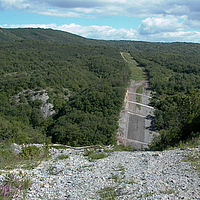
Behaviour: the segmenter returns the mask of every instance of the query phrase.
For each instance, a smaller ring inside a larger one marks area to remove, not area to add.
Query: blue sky
[[[157,42],[195,42],[200,43],[200,0],[194,0],[190,1],[184,0],[0,0],[0,27],[4,28],[31,27],[50,28],[69,32],[89,38],[111,40],[131,40]]]

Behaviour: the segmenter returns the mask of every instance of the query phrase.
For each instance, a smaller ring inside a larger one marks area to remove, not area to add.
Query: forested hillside
[[[1,141],[11,139],[19,143],[40,142],[44,142],[46,135],[51,136],[53,142],[61,143],[71,145],[76,145],[107,144],[115,143],[118,117],[122,104],[126,86],[129,79],[129,72],[128,68],[123,61],[118,50],[111,47],[78,45],[53,43],[29,40],[22,40],[13,42],[0,42],[0,56],[1,70],[0,85],[1,89],[0,96],[1,130],[0,135]],[[43,91],[44,90],[49,94],[49,100],[54,106],[55,114],[45,120],[40,110],[41,100],[33,99],[33,91]],[[17,94],[20,94],[18,99],[14,98]]]
[[[177,144],[181,141],[185,141],[199,135],[200,129],[200,69],[199,58],[200,46],[199,44],[185,43],[174,43],[170,44],[158,43],[143,43],[134,45],[139,51],[131,51],[131,54],[136,61],[142,66],[148,76],[153,94],[152,104],[156,109],[156,127],[160,134],[160,137],[156,139],[152,146],[154,148],[162,149],[168,146],[173,146]]]
[[[131,56],[139,63],[148,76],[153,93],[152,104],[156,109],[156,127],[160,134],[151,147],[155,149],[162,149],[198,135],[200,128],[200,70],[199,59],[200,45],[191,43],[153,43],[130,41],[108,41],[88,39],[68,33],[46,29],[33,29],[0,29],[0,141],[12,140],[18,143],[43,142],[47,140],[46,136],[52,138],[52,142],[66,144],[75,146],[80,145],[103,144],[115,144],[119,115],[130,76],[130,72],[120,55],[120,51],[130,52]],[[38,95],[48,95],[47,103],[51,103],[54,107],[52,109],[52,115],[45,118],[41,111],[42,100],[34,98]]]

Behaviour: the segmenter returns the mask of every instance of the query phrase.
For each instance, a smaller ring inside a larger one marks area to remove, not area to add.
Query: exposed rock
[[[19,145],[15,143],[12,143],[11,146],[11,150],[14,154],[18,155],[18,154],[22,153],[22,147]]]
[[[199,171],[194,168],[194,163],[186,162],[185,158],[189,155],[193,154],[199,156],[200,151],[200,147],[196,148],[191,148],[168,150],[161,152],[145,151],[123,152],[111,152],[108,157],[91,162],[84,155],[84,149],[61,149],[51,148],[50,152],[52,156],[51,159],[43,161],[34,169],[23,171],[30,177],[32,184],[28,191],[25,200],[40,200],[55,199],[62,200],[66,199],[73,200],[87,200],[91,199],[96,200],[112,199],[121,200],[138,199],[147,200],[160,200],[162,199],[177,200],[181,199],[200,200],[200,177]],[[3,177],[6,171],[1,171],[4,174],[0,174],[0,181]],[[63,157],[65,159],[58,159]],[[14,144],[17,148],[19,147]]]
[[[189,162],[183,162],[183,160],[188,153],[200,151],[194,148],[182,150],[178,149],[159,152],[148,151],[122,152],[113,152],[107,157],[93,162],[89,162],[87,157],[83,156],[85,150],[65,149],[57,149],[51,148],[52,159],[43,162],[36,168],[25,172],[31,174],[32,184],[27,195],[27,200],[56,199],[61,200],[65,199],[74,200],[86,200],[90,199],[99,200],[108,199],[107,196],[110,195],[110,198],[118,200],[139,199],[148,200],[161,199],[168,199],[172,200],[187,199],[195,200],[200,199],[200,189],[199,180],[200,182],[199,172],[192,167]],[[57,159],[59,155],[67,155],[70,157],[62,160]],[[105,195],[101,197],[100,194]]]
[[[56,112],[55,111],[53,108],[54,108],[53,104],[48,102],[49,98],[48,94],[46,90],[35,91],[31,90],[25,90],[21,92],[14,96],[13,99],[15,102],[19,103],[22,96],[23,96],[23,97],[26,101],[27,102],[29,101],[29,97],[32,101],[35,101],[37,99],[42,101],[41,109],[42,115],[43,113],[44,118],[47,118]]]

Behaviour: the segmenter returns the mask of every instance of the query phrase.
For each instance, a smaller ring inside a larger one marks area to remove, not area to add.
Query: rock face
[[[20,154],[21,152],[22,154],[22,147],[19,145],[15,143],[12,143],[11,146],[11,151],[16,155]]]
[[[54,106],[52,105],[54,104],[48,103],[49,97],[46,91],[44,90],[40,90],[42,91],[37,91],[37,93],[34,93],[34,97],[33,95],[32,100],[36,100],[37,99],[42,101],[43,102],[41,106],[41,111],[43,114],[44,118],[47,118],[56,112],[53,109]]]
[[[41,109],[42,115],[43,113],[44,118],[48,118],[50,116],[55,113],[54,107],[53,104],[52,104],[48,102],[49,98],[48,94],[46,90],[32,91],[34,90],[25,90],[21,92],[13,97],[13,100],[17,102],[18,104],[21,100],[22,95],[24,100],[23,104],[24,103],[29,101],[30,98],[33,101],[37,100],[37,99],[42,101]]]
[[[28,200],[55,199],[62,200],[66,199],[73,200],[87,200],[91,199],[98,200],[112,199],[125,200],[138,199],[147,200],[161,200],[165,199],[174,200],[184,199],[189,200],[196,200],[200,199],[200,179],[199,172],[189,163],[182,160],[187,157],[188,153],[200,153],[200,148],[171,150],[160,152],[145,151],[125,152],[110,152],[108,157],[90,163],[84,155],[83,157],[83,150],[64,149],[55,149],[51,148],[52,159],[47,161],[42,162],[39,166],[32,170],[26,171],[31,177],[33,183],[28,191],[26,199]],[[63,160],[58,159],[58,155],[68,155],[69,157]]]

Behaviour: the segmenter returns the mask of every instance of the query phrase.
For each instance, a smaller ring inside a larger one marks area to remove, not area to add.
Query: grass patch
[[[134,179],[130,179],[124,183],[128,184],[132,184],[130,185],[135,184],[136,184],[135,180]]]
[[[196,147],[200,145],[200,136],[195,136],[197,137],[193,137],[193,138],[183,142],[184,141],[180,141],[178,147],[178,148],[182,148],[191,147],[191,148]],[[198,135],[200,135],[199,132]]]
[[[109,156],[104,153],[97,153],[93,150],[95,149],[91,149],[89,150],[85,150],[84,152],[84,156],[87,156],[89,161],[94,161],[100,159],[102,159],[107,157]]]
[[[137,103],[141,103],[142,99],[142,97],[141,96],[136,94],[136,101]],[[140,111],[141,109],[141,105],[136,104],[136,106],[137,106]]]
[[[121,151],[119,152],[126,151],[131,151],[129,152],[134,151],[136,150],[134,148],[130,146],[120,145],[116,145],[111,149],[105,149],[104,152],[108,152]]]
[[[176,192],[176,191],[172,189],[169,189],[165,190],[161,190],[160,192],[164,194],[175,194]]]
[[[60,170],[59,170],[54,166],[51,165],[47,170],[47,172],[51,175],[57,175],[63,171],[62,169]]]
[[[106,187],[102,189],[98,192],[101,199],[104,200],[113,200],[117,198],[115,197],[119,197],[124,195],[128,193],[125,189],[117,186],[113,186],[115,187]]]
[[[151,192],[147,193],[143,195],[141,195],[136,198],[140,199],[145,198],[145,199],[155,194],[155,192]]]
[[[118,169],[114,170],[117,171],[121,171],[121,175],[124,175],[125,174],[125,170],[124,166],[120,163],[118,165]]]
[[[137,103],[141,103],[142,102],[142,98],[141,95],[138,95],[136,94],[136,101]],[[142,94],[143,92],[143,87],[141,86],[139,86],[136,91],[136,92],[137,93]],[[141,109],[141,105],[136,105],[139,109],[140,110]]]
[[[32,169],[37,166],[39,165],[42,160],[48,159],[49,155],[49,152],[47,147],[40,147],[40,148],[33,146],[26,147],[22,147],[21,152],[17,154],[12,150],[12,145],[10,144],[0,144],[0,169],[8,170],[13,169],[20,167],[24,168],[25,169]]]
[[[188,153],[187,158],[185,158],[181,161],[186,162],[190,162],[192,167],[193,167],[198,171],[200,171],[200,152],[194,151],[196,152]]]
[[[123,52],[123,54],[124,58],[129,62],[127,62],[129,67],[131,71],[131,79],[137,81],[142,81],[145,77],[145,76],[142,70],[138,67],[138,63],[134,60],[132,58],[129,53]]]
[[[98,191],[99,195],[102,200],[113,200],[117,198],[121,199],[120,197],[124,195],[130,194],[130,193],[124,185],[125,182],[127,185],[127,181],[125,179],[125,169],[124,167],[120,162],[117,167],[118,168],[113,171],[118,171],[121,173],[115,174],[110,174],[112,175],[108,178],[114,181],[114,185],[112,186],[107,187],[103,188],[102,189]],[[134,183],[131,179],[129,184]],[[132,190],[131,193],[136,192]]]
[[[143,92],[143,86],[139,86],[136,91],[136,93],[142,94]]]
[[[112,180],[116,183],[119,182],[121,179],[119,175],[117,174],[112,174],[111,177],[108,178]]]
[[[76,170],[80,172],[83,171],[92,171],[93,170],[93,166],[95,165],[83,165],[85,166],[81,166]]]
[[[142,99],[140,95],[136,95],[136,101],[137,103],[141,103],[141,102]]]
[[[69,157],[69,155],[60,155],[55,158],[58,160],[62,160],[70,158]]]

